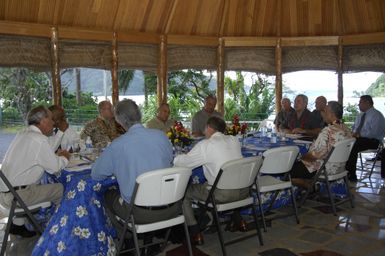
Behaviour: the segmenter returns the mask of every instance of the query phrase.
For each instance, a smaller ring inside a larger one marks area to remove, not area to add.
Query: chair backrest
[[[351,138],[349,139],[343,140],[338,142],[334,144],[332,151],[331,150],[329,157],[328,156],[325,160],[325,164],[326,162],[333,163],[343,163],[347,162],[348,159],[353,146],[355,142],[355,138]]]
[[[161,169],[147,172],[137,177],[136,182],[136,187],[134,193],[133,198],[135,198],[134,204],[141,206],[158,206],[170,204],[177,202],[183,198],[188,184],[189,179],[191,175],[191,169],[183,167],[173,167],[169,168]]]
[[[255,156],[253,157],[247,157],[229,161],[224,164],[221,168],[220,174],[218,174],[216,188],[221,189],[238,189],[250,187],[254,182],[259,169],[262,164],[262,156]]]
[[[285,173],[290,171],[298,155],[299,151],[299,146],[285,146],[283,147],[273,148],[265,151],[263,154],[263,163],[260,169],[260,173],[269,174],[274,174]]]

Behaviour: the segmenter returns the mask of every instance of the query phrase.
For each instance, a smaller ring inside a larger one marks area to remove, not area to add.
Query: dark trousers
[[[117,220],[115,216],[117,215],[122,219],[126,220],[131,211],[130,205],[122,199],[118,190],[109,190],[104,194],[106,212],[111,221],[113,225],[116,229],[119,237],[123,231],[123,227]],[[182,211],[182,205],[180,201],[166,208],[162,209],[153,209],[145,208],[134,206],[133,212],[136,224],[141,224],[155,222],[172,218],[178,216]]]
[[[292,178],[307,179],[311,179],[315,176],[316,172],[314,172],[310,173],[306,166],[304,165],[302,161],[297,161],[295,162],[294,162],[293,166],[290,172],[291,179]]]
[[[358,138],[357,138],[355,143],[349,156],[349,158],[346,164],[346,169],[348,172],[348,176],[351,177],[356,177],[356,167],[358,155],[359,152],[370,149],[377,149],[379,142],[377,139],[360,137]]]

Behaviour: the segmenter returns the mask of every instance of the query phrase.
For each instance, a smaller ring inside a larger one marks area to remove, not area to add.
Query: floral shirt
[[[97,119],[91,121],[86,124],[82,131],[80,137],[85,140],[87,136],[90,136],[93,146],[97,148],[103,148],[107,146],[111,141],[118,137],[125,132],[122,126],[117,123],[114,119],[111,123],[105,120],[100,117],[95,118]]]
[[[335,143],[352,137],[350,130],[344,124],[340,123],[333,123],[322,130],[318,136],[315,142],[311,144],[309,151],[314,156],[319,159],[315,161],[307,161],[301,160],[305,165],[310,173],[317,171],[321,166],[330,151]],[[326,163],[326,170],[328,174],[334,174],[344,170],[345,163]]]

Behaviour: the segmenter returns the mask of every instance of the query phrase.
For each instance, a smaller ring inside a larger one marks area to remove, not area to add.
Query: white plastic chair
[[[337,142],[333,147],[326,158],[324,162],[313,178],[310,188],[314,186],[315,182],[320,181],[325,183],[327,189],[328,195],[333,212],[334,215],[336,215],[336,206],[345,202],[350,201],[352,209],[354,207],[354,203],[351,195],[349,189],[349,184],[347,176],[348,172],[346,170],[335,174],[328,174],[326,168],[326,163],[346,163],[349,157],[351,151],[355,142],[355,138],[351,138]],[[343,179],[347,193],[347,198],[343,200],[336,202],[335,197],[330,188],[330,182]],[[310,192],[310,189],[307,189],[306,193],[301,200],[301,206],[303,205],[307,198]]]
[[[221,212],[233,210],[248,206],[253,209],[253,215],[255,223],[256,233],[258,236],[260,245],[263,245],[262,235],[259,228],[253,196],[250,193],[250,196],[244,199],[236,201],[224,203],[219,203],[215,198],[215,190],[218,189],[232,190],[236,189],[249,188],[254,184],[257,173],[262,163],[262,156],[256,156],[254,157],[250,157],[233,160],[225,163],[218,174],[210,190],[207,200],[204,202],[199,202],[205,205],[206,210],[213,210],[214,221],[216,225],[223,255],[226,255],[226,251],[225,246],[245,239],[255,235],[253,234],[241,237],[237,239],[226,242],[224,242],[223,235],[220,226],[218,212]]]
[[[36,232],[40,234],[44,231],[32,214],[33,212],[37,212],[42,208],[47,208],[51,206],[51,202],[43,202],[35,205],[27,206],[18,194],[4,174],[0,169],[0,190],[2,193],[6,192],[10,193],[14,196],[10,209],[0,204],[0,210],[2,214],[8,217],[8,221],[6,227],[0,252],[0,256],[4,255],[6,250],[8,238],[10,231],[11,225],[14,217],[19,217],[26,216],[31,222],[34,227]]]
[[[134,205],[142,207],[158,207],[173,204],[183,200],[190,176],[191,176],[191,170],[183,167],[173,167],[171,168],[161,169],[147,172],[137,177],[136,182],[131,202],[131,211],[124,222],[124,229],[119,240],[118,250],[121,250],[125,234],[128,231],[132,232],[135,246],[136,254],[140,255],[138,239],[137,234],[163,229],[178,225],[184,223],[185,233],[189,251],[189,255],[192,255],[192,251],[188,229],[183,213],[173,218],[161,221],[143,224],[136,224],[133,212]],[[167,233],[163,248],[166,246],[170,230],[170,228]]]
[[[256,182],[257,194],[259,207],[261,214],[265,233],[266,231],[266,223],[264,213],[262,206],[261,195],[263,193],[271,192],[275,192],[275,194],[270,205],[272,206],[279,192],[283,190],[289,189],[291,196],[294,213],[297,223],[299,223],[298,213],[294,194],[293,187],[290,176],[290,171],[297,157],[300,149],[296,146],[286,146],[284,147],[273,148],[268,150],[263,153],[263,163],[260,169],[259,174],[265,174],[263,175],[258,175]],[[284,180],[283,180],[271,175],[276,175],[279,174],[285,174],[286,176]]]

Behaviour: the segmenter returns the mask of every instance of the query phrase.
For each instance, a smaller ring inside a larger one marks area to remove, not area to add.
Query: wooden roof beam
[[[380,32],[378,33],[361,34],[357,35],[346,35],[342,36],[342,44],[345,45],[361,45],[370,44],[385,43],[385,32]]]
[[[45,37],[50,38],[51,36],[51,28],[52,26],[44,24],[40,24],[26,23],[16,22],[0,21],[0,34],[20,35],[21,36],[41,37]]]
[[[174,35],[170,35],[172,34],[168,35],[167,36],[168,45],[174,44],[179,45],[183,45],[202,46],[211,46],[215,47],[219,45],[217,37],[210,37],[194,36]]]
[[[224,37],[225,47],[247,47],[264,46],[268,46],[275,47],[277,42],[277,37]]]
[[[282,47],[289,46],[323,46],[338,45],[338,36],[317,36],[313,37],[284,37],[280,38],[282,39],[281,43]]]

